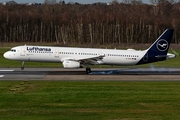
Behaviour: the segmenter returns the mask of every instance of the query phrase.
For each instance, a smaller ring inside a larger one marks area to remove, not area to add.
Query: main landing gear
[[[22,61],[21,71],[22,70],[24,70],[24,61]]]
[[[86,72],[87,74],[91,73],[91,68],[89,67],[86,68]]]

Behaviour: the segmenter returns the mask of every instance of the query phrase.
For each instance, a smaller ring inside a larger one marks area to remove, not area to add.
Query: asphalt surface
[[[132,69],[128,68],[119,68],[121,69],[114,68],[110,68],[112,69],[107,68],[99,69],[93,68],[91,73],[90,74],[86,74],[85,69],[73,69],[53,68],[24,68],[26,69],[22,70],[19,68],[0,68],[0,80],[61,80],[66,81],[70,80],[83,81],[97,81],[101,80],[108,81],[180,81],[180,68],[136,68]]]

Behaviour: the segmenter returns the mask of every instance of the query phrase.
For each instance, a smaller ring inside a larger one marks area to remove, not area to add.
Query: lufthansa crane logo
[[[160,51],[166,51],[168,48],[168,42],[166,40],[162,39],[158,41],[156,45],[157,49]]]

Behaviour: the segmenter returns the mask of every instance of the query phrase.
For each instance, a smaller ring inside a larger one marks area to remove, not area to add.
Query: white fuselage
[[[86,67],[86,73],[90,73],[91,71],[89,65],[105,64],[106,65],[134,65],[145,64],[154,62],[161,61],[172,58],[176,57],[175,56],[174,54],[167,53],[170,45],[171,39],[173,35],[173,29],[166,29],[158,39],[147,49],[142,51],[138,51],[131,49],[126,50],[106,49],[83,48],[64,47],[60,47],[38,46],[20,46],[14,47],[9,51],[5,53],[4,52],[4,57],[11,60],[15,60],[22,61],[22,66],[21,68],[23,71],[24,67],[24,62],[26,61],[39,62],[62,62],[64,68],[81,68],[84,64]]]
[[[72,60],[79,60],[90,59],[91,63],[93,64],[98,64],[117,65],[134,65],[139,61],[140,61],[145,54],[146,52],[146,50],[142,51],[130,50],[126,50],[106,49],[100,49],[86,48],[82,48],[62,47],[57,47],[39,46],[19,46],[12,48],[11,51],[6,52],[4,55],[5,58],[13,60],[23,61],[42,62],[62,62],[69,59]],[[95,57],[102,56],[103,56],[102,59],[100,59]],[[96,62],[93,63],[93,58],[97,58],[95,59]],[[91,59],[92,57],[92,61]]]

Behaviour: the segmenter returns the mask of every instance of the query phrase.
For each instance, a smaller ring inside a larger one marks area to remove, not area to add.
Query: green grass
[[[30,81],[19,88],[16,89],[20,89],[14,92],[9,90],[14,89],[23,81],[0,81],[0,119],[5,120],[93,120],[149,120],[175,120],[180,119],[180,82],[86,82],[78,82],[52,81]]]
[[[113,67],[117,68],[132,67],[130,68],[137,67],[150,67],[148,66],[152,65],[156,67],[180,67],[180,56],[175,57],[177,58],[166,60],[167,61],[157,62],[152,64],[148,64],[135,66],[114,66]],[[19,61],[14,61],[5,59],[3,56],[4,53],[10,49],[8,48],[0,48],[0,65],[1,69],[3,67],[21,67],[21,62]],[[61,68],[62,66],[62,64],[60,63],[52,63],[36,62],[25,62],[25,67],[35,67],[39,68],[43,67],[42,68],[46,67],[53,68]],[[96,66],[92,66],[90,67],[103,68],[108,68],[113,66],[108,65],[94,65]],[[180,53],[180,50],[177,50],[178,53]]]

